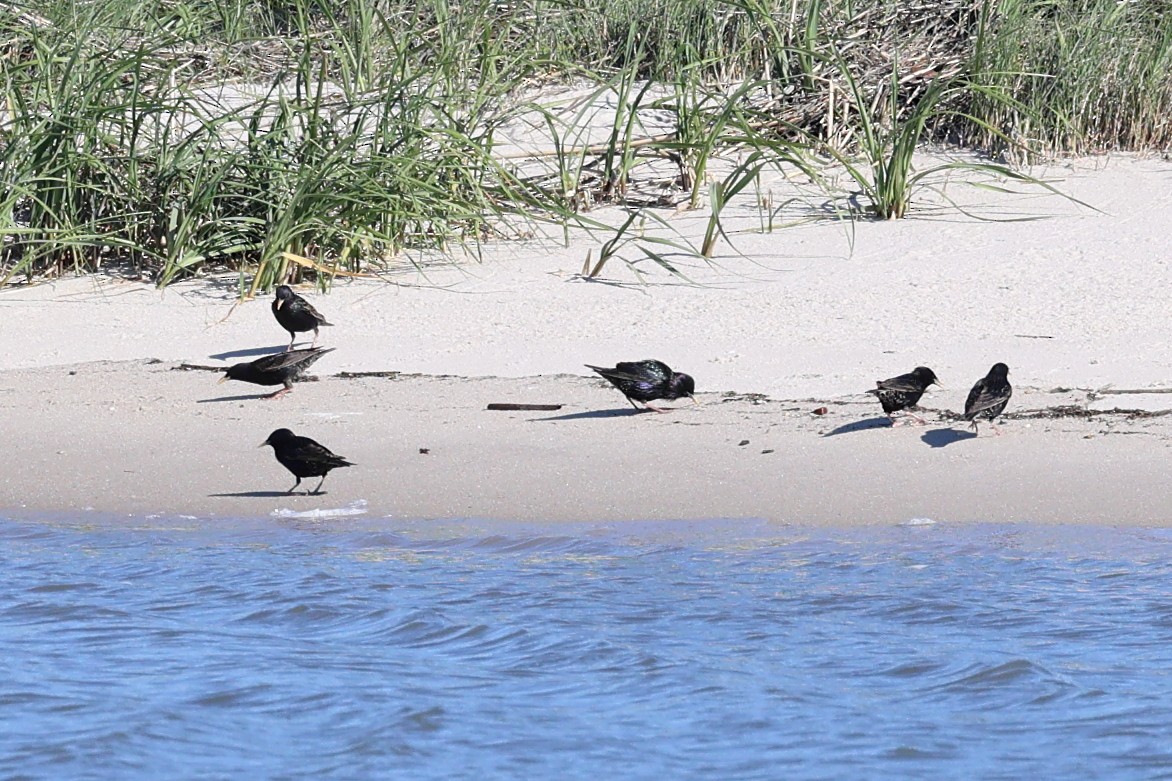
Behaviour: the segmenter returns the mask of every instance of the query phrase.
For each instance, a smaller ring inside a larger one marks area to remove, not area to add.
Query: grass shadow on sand
[[[956,442],[977,438],[977,434],[969,431],[963,431],[952,428],[942,428],[927,431],[921,436],[921,440],[933,448],[941,448]]]
[[[877,417],[851,422],[838,427],[822,435],[823,437],[827,437],[881,428],[891,428],[893,427],[889,418],[885,417]]]

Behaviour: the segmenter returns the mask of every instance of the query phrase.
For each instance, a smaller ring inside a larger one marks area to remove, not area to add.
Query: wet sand
[[[748,518],[805,525],[887,524],[914,521],[1023,521],[1155,525],[1166,522],[1172,492],[1164,475],[1172,437],[1172,418],[1109,412],[1069,418],[1071,405],[1086,408],[1085,393],[1052,394],[1021,387],[999,437],[986,425],[976,437],[947,410],[924,412],[929,424],[889,427],[873,398],[863,394],[827,400],[783,400],[741,395],[700,394],[701,405],[675,403],[669,414],[637,413],[603,382],[570,376],[523,378],[396,377],[338,378],[302,383],[285,399],[266,402],[257,386],[215,383],[216,374],[160,363],[120,362],[4,372],[0,404],[10,436],[0,506],[22,510],[244,517],[342,508],[363,502],[369,516],[557,521]],[[278,426],[311,436],[358,465],[330,473],[322,496],[285,496],[294,480],[259,443]],[[502,412],[485,409],[490,402],[563,404],[558,411]],[[957,391],[937,391],[925,406],[958,401]]]

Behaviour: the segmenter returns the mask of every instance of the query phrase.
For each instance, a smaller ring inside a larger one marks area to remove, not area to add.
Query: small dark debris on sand
[[[1002,420],[1075,419],[1088,419],[1102,417],[1125,417],[1131,419],[1140,419],[1164,417],[1172,414],[1172,409],[1160,410],[1126,409],[1122,408],[1102,409],[1092,409],[1076,405],[1058,405],[1044,408],[1011,412],[1001,416]],[[945,421],[957,422],[965,419],[962,414],[949,410],[925,408],[924,411],[932,413]]]

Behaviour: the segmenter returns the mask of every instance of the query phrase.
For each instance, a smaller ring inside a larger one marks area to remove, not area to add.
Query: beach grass
[[[764,169],[795,165],[817,183],[822,165],[844,168],[876,217],[908,217],[912,192],[927,172],[913,170],[912,154],[930,142],[1004,155],[1004,163],[981,163],[986,173],[1025,178],[1008,163],[1038,156],[1118,149],[1164,150],[1172,145],[1172,14],[1162,4],[1085,0],[530,0],[506,4],[491,0],[370,0],[267,2],[263,0],[59,2],[0,3],[0,280],[89,271],[114,264],[161,284],[217,269],[239,271],[243,296],[307,274],[326,287],[334,275],[373,275],[415,252],[532,235],[536,224],[603,232],[594,276],[656,208],[709,208],[709,228],[696,255],[711,257],[729,199],[756,192]],[[571,111],[544,102],[543,87],[580,85],[586,97]],[[642,216],[608,225],[589,216],[599,203],[616,204]],[[509,134],[527,123],[544,133],[541,149],[519,149]],[[586,133],[600,102],[609,107],[598,140]],[[725,154],[732,173],[714,174],[710,163]],[[670,262],[644,243],[640,251],[670,270]]]
[[[969,112],[1028,147],[1050,154],[1089,154],[1113,150],[1166,151],[1172,146],[1172,6],[1159,2],[1117,2],[1113,0],[1062,2],[1035,0],[1001,0],[982,18],[968,68],[974,79],[1000,87],[1020,104],[1020,108],[996,104],[974,94]],[[967,125],[960,131],[967,144],[998,147],[986,129]]]

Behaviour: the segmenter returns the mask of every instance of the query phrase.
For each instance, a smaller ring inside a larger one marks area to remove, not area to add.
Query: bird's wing
[[[1007,386],[1003,388],[990,388],[986,380],[981,380],[971,390],[965,405],[965,417],[970,418],[1008,400],[1012,393],[1011,387]]]
[[[665,383],[671,380],[673,372],[667,365],[660,361],[654,360],[645,360],[636,362],[621,362],[616,365],[617,370],[626,374],[637,381],[655,383]]]
[[[331,326],[333,325],[327,321],[325,317],[318,312],[315,307],[303,298],[299,296],[295,296],[295,297],[303,310],[313,316],[320,325]]]
[[[877,390],[884,390],[908,392],[923,392],[915,376],[911,374],[905,374],[899,376],[876,382]]]
[[[298,366],[306,367],[326,353],[336,348],[318,348],[295,350],[263,357],[252,363],[260,371],[277,371]]]
[[[646,382],[646,377],[625,371],[618,367],[629,366],[631,364],[620,364],[614,368],[586,365],[586,366],[605,378],[612,381],[622,382],[641,383]]]
[[[295,437],[295,443],[297,459],[317,464],[333,466],[351,465],[345,458],[337,455],[321,444],[307,437]]]

